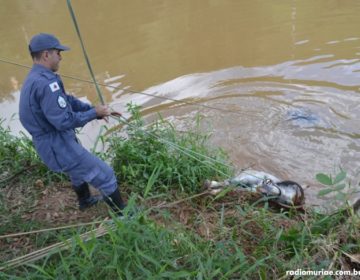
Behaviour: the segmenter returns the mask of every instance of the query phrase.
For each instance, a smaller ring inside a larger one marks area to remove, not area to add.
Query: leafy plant
[[[321,197],[331,194],[335,194],[334,199],[339,202],[344,203],[348,206],[350,197],[357,191],[349,185],[347,186],[346,182],[345,182],[347,174],[344,170],[340,170],[336,176],[334,178],[330,175],[329,175],[322,173],[318,173],[316,176],[317,181],[324,185],[326,187],[318,192],[318,196]]]

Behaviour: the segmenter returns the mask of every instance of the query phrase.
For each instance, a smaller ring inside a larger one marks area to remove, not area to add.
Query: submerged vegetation
[[[199,132],[197,126],[186,132],[178,132],[168,121],[162,120],[150,125],[145,125],[136,106],[129,105],[133,117],[130,123],[125,124],[121,134],[113,133],[103,137],[109,144],[103,156],[111,162],[116,172],[123,191],[129,194],[129,206],[137,205],[136,213],[132,218],[103,224],[108,234],[82,242],[80,234],[96,226],[40,232],[26,237],[12,237],[0,238],[0,279],[180,279],[288,279],[287,271],[306,270],[318,271],[325,270],[360,270],[358,258],[360,250],[360,220],[352,211],[339,211],[330,215],[320,214],[310,209],[300,212],[274,209],[265,201],[255,194],[250,193],[240,194],[229,189],[215,197],[203,193],[202,184],[205,179],[217,179],[232,175],[232,170],[226,162],[225,152],[208,146],[208,135]],[[34,202],[56,188],[56,184],[65,184],[64,178],[49,172],[41,163],[27,138],[10,136],[9,130],[1,128],[1,166],[0,175],[2,179],[0,202],[1,235],[50,227],[58,223],[55,215],[46,221],[26,218],[34,211]],[[59,251],[27,264],[23,261],[17,261],[17,267],[4,268],[7,260],[72,237],[68,250]],[[342,191],[343,187],[336,187],[345,180],[343,173],[330,182],[324,175],[317,176],[334,191]],[[102,220],[107,211],[102,205],[91,211],[88,220]],[[69,217],[59,223],[66,226],[72,216],[81,214],[69,210],[67,206],[60,209]],[[15,210],[12,204],[19,202],[12,199],[14,192],[28,199],[18,198],[20,202]],[[324,191],[320,194],[326,195],[331,191]],[[45,186],[38,186],[38,179]],[[65,199],[56,203],[68,203]],[[78,222],[86,221],[78,216]],[[35,169],[26,169],[35,164]]]

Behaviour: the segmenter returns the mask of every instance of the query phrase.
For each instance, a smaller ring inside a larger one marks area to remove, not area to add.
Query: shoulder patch
[[[61,96],[59,95],[57,100],[59,107],[63,109],[66,108],[67,104],[65,99]]]
[[[52,92],[54,92],[60,89],[60,87],[58,83],[56,82],[52,82],[54,83],[49,84],[49,86]]]

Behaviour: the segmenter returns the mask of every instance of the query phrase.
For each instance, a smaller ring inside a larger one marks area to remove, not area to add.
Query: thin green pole
[[[84,56],[89,70],[92,78],[94,82],[96,89],[98,97],[102,105],[103,104],[104,106],[105,102],[103,96],[103,95],[96,80],[91,66],[90,61],[87,54],[81,35],[79,27],[77,23],[76,17],[71,4],[71,0],[67,0],[67,3],[70,14],[76,30],[78,38],[79,38]]]

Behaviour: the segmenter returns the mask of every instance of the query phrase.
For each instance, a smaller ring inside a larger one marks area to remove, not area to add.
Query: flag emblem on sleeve
[[[59,84],[56,82],[52,82],[54,83],[49,84],[49,86],[52,92],[54,92],[60,89]]]

